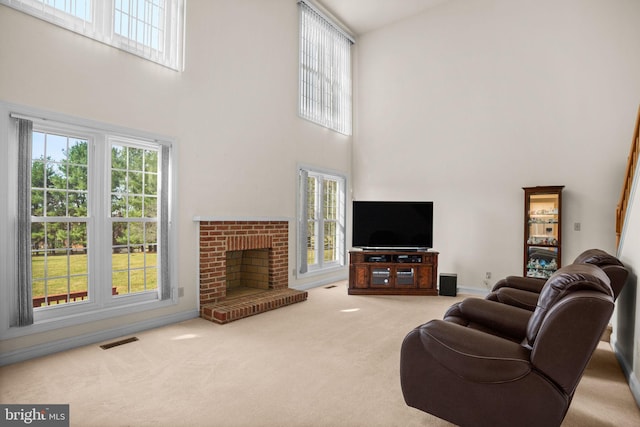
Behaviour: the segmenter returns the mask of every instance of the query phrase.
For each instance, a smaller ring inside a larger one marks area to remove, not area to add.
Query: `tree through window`
[[[32,133],[30,194],[31,198],[31,288],[34,308],[94,302],[107,295],[118,296],[147,294],[154,298],[165,298],[169,295],[159,295],[159,286],[163,279],[159,254],[169,248],[162,248],[161,229],[169,220],[161,215],[163,203],[167,203],[168,194],[161,192],[162,176],[168,174],[168,164],[163,163],[163,146],[157,143],[95,134],[91,130],[85,135],[77,131],[61,132],[39,124]],[[107,165],[108,174],[101,173],[101,165]],[[108,254],[109,259],[100,258],[99,254]]]
[[[300,173],[301,177],[300,184],[301,199],[299,229],[301,249],[300,260],[300,273],[343,265],[344,261],[345,235],[344,231],[345,227],[344,191],[345,183],[344,177],[311,170],[301,169]]]
[[[87,296],[88,290],[87,232],[88,208],[88,140],[82,138],[43,132],[32,132],[31,204],[32,288],[34,307],[71,302],[75,296]]]
[[[112,282],[123,293],[133,293],[157,289],[157,246],[158,186],[159,154],[158,149],[144,148],[113,143],[111,149],[111,200],[112,246]]]

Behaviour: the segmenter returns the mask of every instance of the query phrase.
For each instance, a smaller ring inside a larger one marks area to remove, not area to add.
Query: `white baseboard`
[[[640,407],[640,382],[634,371],[632,366],[630,366],[622,355],[617,345],[617,340],[614,333],[611,337],[611,345],[618,361],[620,363],[621,367],[629,385],[630,389],[638,407]]]
[[[194,310],[161,317],[107,330],[82,335],[75,337],[59,340],[49,343],[41,344],[26,348],[0,354],[0,366],[8,365],[78,347],[92,344],[119,337],[191,319],[198,317],[199,313]]]
[[[632,372],[629,377],[628,381],[630,388],[635,400],[636,400],[636,404],[640,407],[640,381],[638,381],[637,376]]]
[[[292,289],[303,291],[341,281],[348,280],[348,276],[343,273],[336,274],[338,275],[323,278],[315,281],[298,285],[291,286]]]
[[[478,288],[457,287],[457,291],[458,293],[467,294],[479,295],[484,297],[484,296],[488,295],[489,291]]]

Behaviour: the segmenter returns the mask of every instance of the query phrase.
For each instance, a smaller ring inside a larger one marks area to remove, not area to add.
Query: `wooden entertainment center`
[[[348,295],[437,295],[437,278],[438,252],[428,251],[379,251],[355,250],[350,252],[349,279]]]

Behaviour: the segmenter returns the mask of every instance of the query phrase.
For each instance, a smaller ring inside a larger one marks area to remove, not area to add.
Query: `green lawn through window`
[[[115,276],[124,276],[124,280],[112,283],[112,286],[117,287],[118,294],[123,294],[141,292],[145,290],[144,277],[146,273],[146,290],[157,289],[157,254],[152,252],[145,253],[112,254],[112,268]],[[69,275],[70,293],[86,291],[88,287],[87,278],[87,254],[75,254],[68,256],[47,256],[47,277],[61,277],[61,278],[47,280],[47,295],[67,294],[67,280],[65,276]],[[45,274],[45,262],[43,256],[32,256],[32,263],[33,285],[32,292],[34,298],[45,296],[44,281],[40,280]],[[122,273],[117,272],[132,268],[130,272],[131,282],[131,290],[127,289],[126,271]],[[143,268],[145,254],[147,269]]]

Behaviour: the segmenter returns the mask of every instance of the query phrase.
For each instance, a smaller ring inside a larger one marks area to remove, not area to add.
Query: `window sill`
[[[4,340],[41,333],[53,330],[73,327],[89,323],[128,315],[168,307],[178,303],[172,299],[166,300],[154,300],[150,301],[134,302],[117,306],[105,307],[59,317],[37,321],[32,325],[20,327],[10,327],[4,330],[0,334],[0,340]]]

